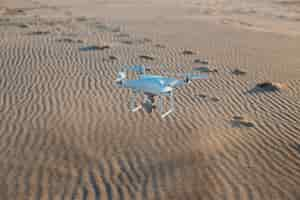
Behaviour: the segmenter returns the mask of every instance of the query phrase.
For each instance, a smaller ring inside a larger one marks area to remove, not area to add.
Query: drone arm
[[[206,74],[195,75],[188,73],[183,80],[177,80],[169,85],[176,88],[177,88],[182,86],[192,81],[193,80],[203,80],[208,79],[208,75]]]
[[[189,82],[185,80],[185,79],[183,80],[177,80],[173,82],[170,83],[169,86],[174,88],[178,88],[182,86],[183,86]]]

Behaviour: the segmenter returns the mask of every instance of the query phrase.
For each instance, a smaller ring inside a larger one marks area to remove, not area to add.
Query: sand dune
[[[272,1],[273,9],[268,9],[269,1],[242,4],[236,1],[194,1],[176,1],[172,6],[181,11],[175,16],[172,10],[154,23],[150,19],[156,18],[157,8],[168,9],[169,2],[145,1],[114,1],[110,2],[92,1],[84,6],[78,1],[37,1],[30,3],[20,0],[0,3],[0,154],[0,199],[182,199],[300,199],[300,102],[299,37],[285,32],[268,33],[254,29],[243,29],[213,22],[209,19],[202,21],[186,18],[186,8],[196,11],[200,5],[202,15],[218,15],[220,20],[232,15],[228,11],[246,15],[252,15],[266,12],[273,16],[278,6],[285,6],[297,11],[297,1]],[[146,65],[151,73],[169,73],[202,70],[210,71],[208,80],[196,81],[176,92],[176,112],[162,121],[157,111],[149,114],[143,111],[131,113],[128,108],[129,92],[116,88],[112,82],[123,65]],[[262,83],[267,81],[273,84],[282,83],[286,86],[268,93]],[[140,19],[132,13],[121,17],[135,8],[148,8]],[[262,92],[250,92],[260,85]],[[123,9],[123,13],[117,13],[117,9]],[[95,12],[98,7],[102,12]],[[110,17],[109,12],[116,14]],[[236,8],[244,10],[238,12]]]

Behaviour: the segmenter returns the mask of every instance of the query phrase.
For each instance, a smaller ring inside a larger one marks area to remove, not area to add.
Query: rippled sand
[[[78,0],[68,1],[42,1],[28,2],[20,0],[6,1],[0,4],[0,175],[0,199],[149,199],[300,199],[300,77],[300,39],[296,29],[291,32],[284,21],[279,28],[270,31],[222,22],[234,19],[231,7],[247,10],[247,15],[254,15],[260,20],[254,21],[268,27],[279,7],[283,15],[291,15],[283,9],[296,10],[298,5],[297,1],[263,1],[256,4],[251,1],[242,4],[237,1],[177,1],[173,4],[167,1],[90,1],[84,4]],[[201,68],[200,61],[208,61],[211,69],[209,80],[196,81],[176,92],[176,112],[162,121],[157,112],[148,114],[143,111],[132,113],[128,110],[129,91],[117,89],[113,84],[117,72],[123,65],[140,64],[150,67],[151,73],[172,72],[183,72]],[[256,88],[266,81],[274,82],[280,90],[272,91]],[[246,21],[252,24],[253,16],[248,16]],[[267,9],[269,5],[274,5],[274,9]]]

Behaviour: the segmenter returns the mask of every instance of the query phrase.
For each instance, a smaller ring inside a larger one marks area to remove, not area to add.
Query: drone
[[[163,119],[171,113],[175,111],[174,92],[177,89],[189,83],[193,80],[197,80],[201,79],[203,80],[208,79],[208,74],[200,74],[196,75],[191,73],[184,73],[182,79],[178,79],[174,77],[165,76],[152,74],[146,74],[146,71],[150,71],[146,67],[142,66],[132,66],[128,67],[125,67],[119,71],[117,77],[115,81],[116,85],[120,88],[126,88],[131,90],[132,94],[130,98],[130,104],[129,104],[131,112],[135,112],[143,108],[147,113],[151,113],[156,107]],[[170,108],[164,112],[163,103],[163,98],[169,98],[170,102]],[[136,73],[137,79],[132,80],[127,78],[127,71],[131,71]],[[143,102],[138,106],[136,102],[139,94],[143,97]],[[157,102],[155,101],[157,97]]]

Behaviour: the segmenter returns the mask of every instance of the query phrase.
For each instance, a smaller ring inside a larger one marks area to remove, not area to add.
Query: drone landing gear
[[[170,114],[175,110],[174,105],[174,98],[173,93],[171,93],[167,95],[163,95],[169,97],[170,101],[170,109],[167,111],[163,113],[163,96],[159,96],[158,101],[158,107],[159,111],[161,114],[161,118],[164,118]]]
[[[142,107],[142,105],[140,105],[136,106],[136,104],[137,92],[133,92],[133,94],[130,99],[130,108],[131,112],[135,112],[141,109]]]
[[[136,105],[136,99],[138,94],[146,95],[143,93],[142,93],[135,91],[132,95],[130,99],[130,108],[131,112],[135,112],[143,108],[143,104],[148,113],[151,113],[153,108],[157,107],[161,115],[161,118],[164,118],[170,114],[175,110],[174,105],[174,99],[173,92],[167,94],[159,95],[157,105],[154,105],[154,96],[149,97],[144,99],[144,101],[142,105]],[[169,97],[170,103],[170,108],[168,111],[164,112],[163,105],[163,97]],[[146,97],[145,95],[144,97]],[[151,105],[151,109],[150,107]]]

